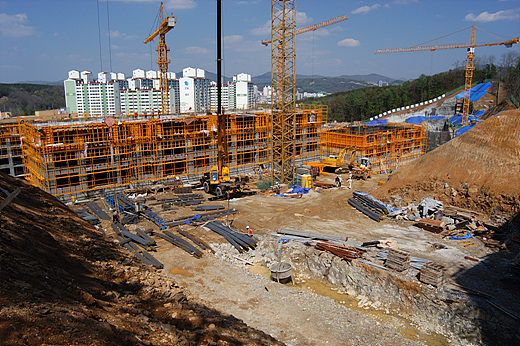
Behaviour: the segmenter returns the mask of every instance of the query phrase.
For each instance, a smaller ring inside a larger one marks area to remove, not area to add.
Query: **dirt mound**
[[[282,344],[264,333],[249,327],[239,320],[210,307],[203,301],[193,297],[165,275],[142,265],[120,247],[106,240],[102,234],[53,197],[21,180],[0,174],[0,188],[9,192],[21,187],[21,193],[0,212],[0,263],[2,283],[0,287],[0,338],[2,344],[17,345],[65,344],[106,345],[132,344],[175,345],[209,344],[228,345],[275,345]],[[5,191],[1,191],[0,195],[5,198]]]
[[[456,206],[475,209],[487,214],[502,213],[518,213],[520,202],[520,185],[517,180],[520,169],[520,110],[505,111],[482,122],[469,131],[428,153],[412,163],[399,169],[391,175],[385,184],[373,192],[374,196],[389,201],[397,198],[406,203],[426,197],[431,197]]]

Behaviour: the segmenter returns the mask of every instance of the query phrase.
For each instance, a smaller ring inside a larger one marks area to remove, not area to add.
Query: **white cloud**
[[[252,35],[259,36],[265,36],[267,39],[267,36],[270,36],[271,32],[271,21],[267,21],[263,26],[256,28],[253,29],[248,32]]]
[[[394,3],[398,5],[407,5],[411,3],[417,3],[420,1],[418,0],[395,0]]]
[[[358,8],[353,11],[352,10],[352,14],[367,13],[372,10],[374,10],[380,7],[382,5],[375,3],[377,4],[375,4],[371,6],[363,6]]]
[[[187,47],[181,50],[185,54],[195,55],[204,54],[208,54],[209,52],[209,50],[203,47],[194,46],[190,47]]]
[[[314,20],[312,18],[308,17],[306,13],[304,12],[297,11],[296,16],[296,22],[297,26],[305,25],[310,23]]]
[[[356,47],[360,45],[360,41],[357,40],[352,38],[346,38],[348,39],[344,39],[338,42],[337,45],[341,47]]]
[[[165,6],[168,9],[192,9],[196,7],[197,3],[193,0],[167,0]]]
[[[165,0],[164,3],[164,7],[167,9],[191,9],[196,7],[197,3],[193,0]],[[110,1],[131,2],[151,2],[158,3],[158,1],[156,0],[112,0]]]
[[[241,35],[228,35],[230,36],[225,36],[224,39],[225,44],[232,43],[240,42],[244,40],[244,37]]]
[[[110,37],[113,38],[129,39],[133,39],[137,37],[136,35],[131,35],[119,32],[120,31],[116,30],[114,31],[110,31]]]
[[[9,15],[4,13],[0,13],[0,36],[15,38],[30,36],[36,33],[35,28],[30,26],[24,25],[28,20],[27,14],[23,13],[13,15]]]
[[[465,17],[465,21],[486,22],[490,22],[502,20],[513,20],[520,19],[520,8],[516,8],[518,9],[505,10],[492,13],[486,12],[488,11],[483,12],[476,16],[472,13],[467,14]]]

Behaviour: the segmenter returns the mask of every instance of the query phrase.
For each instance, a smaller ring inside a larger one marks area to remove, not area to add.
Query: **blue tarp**
[[[464,126],[455,131],[454,137],[457,137],[466,132],[474,127],[474,125],[466,125],[468,126]]]
[[[413,116],[408,118],[404,121],[407,123],[415,124],[419,124],[427,120],[428,119],[424,116]]]
[[[200,219],[203,216],[199,214],[198,214],[196,215],[195,215],[191,218],[187,220],[184,221],[184,223],[190,225],[192,221]]]
[[[470,90],[470,101],[477,101],[483,96],[487,93],[487,91],[492,85],[492,83],[488,82],[484,83],[482,83],[478,84],[472,88]],[[463,91],[458,94],[455,97],[459,99],[464,98],[464,91]]]
[[[453,240],[458,240],[469,239],[473,237],[473,236],[469,231],[466,235],[462,236],[450,236],[450,239]]]
[[[454,126],[461,125],[462,123],[462,116],[458,115],[455,115],[451,117],[450,116],[449,120]],[[471,117],[467,118],[470,120],[478,120],[478,117],[471,116]]]
[[[430,116],[429,119],[432,120],[443,120],[446,118],[443,116]]]
[[[289,193],[307,194],[309,192],[310,188],[304,188],[299,185],[295,184],[297,185],[292,185],[291,188],[292,189]]]
[[[378,119],[380,120],[375,120],[369,121],[364,123],[364,126],[376,126],[387,125],[387,119]]]
[[[481,116],[487,111],[483,110],[479,110],[481,111],[476,111],[472,114],[476,117],[480,118],[480,116]]]

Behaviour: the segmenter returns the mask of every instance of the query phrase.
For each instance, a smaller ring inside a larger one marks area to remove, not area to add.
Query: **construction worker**
[[[246,226],[246,233],[251,236],[253,235],[253,233],[249,226]]]
[[[335,179],[336,185],[337,187],[341,187],[342,179],[340,175],[337,175]]]
[[[348,184],[349,184],[348,187],[350,190],[352,187],[352,172],[349,173]]]
[[[280,194],[280,187],[279,182],[276,182],[275,188],[275,192],[276,194]]]
[[[118,223],[119,221],[119,216],[117,210],[118,209],[114,209],[113,214],[113,223]]]

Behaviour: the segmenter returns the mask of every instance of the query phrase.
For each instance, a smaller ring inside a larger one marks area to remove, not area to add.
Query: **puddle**
[[[437,346],[450,345],[448,338],[436,333],[426,333],[419,330],[407,319],[397,315],[389,314],[382,310],[378,310],[370,308],[368,309],[358,306],[358,300],[351,296],[338,292],[337,288],[312,279],[306,279],[305,282],[300,282],[296,278],[293,285],[290,281],[284,284],[291,288],[307,290],[314,293],[323,296],[333,299],[338,303],[350,309],[358,311],[369,316],[375,320],[384,324],[392,327],[399,331],[402,336],[410,340],[420,342],[429,346]],[[269,268],[259,265],[248,267],[251,272],[265,277],[271,279],[271,274]]]
[[[194,276],[194,274],[184,269],[179,268],[177,267],[173,267],[170,272],[172,274],[177,274],[182,275],[186,277],[190,277]]]

